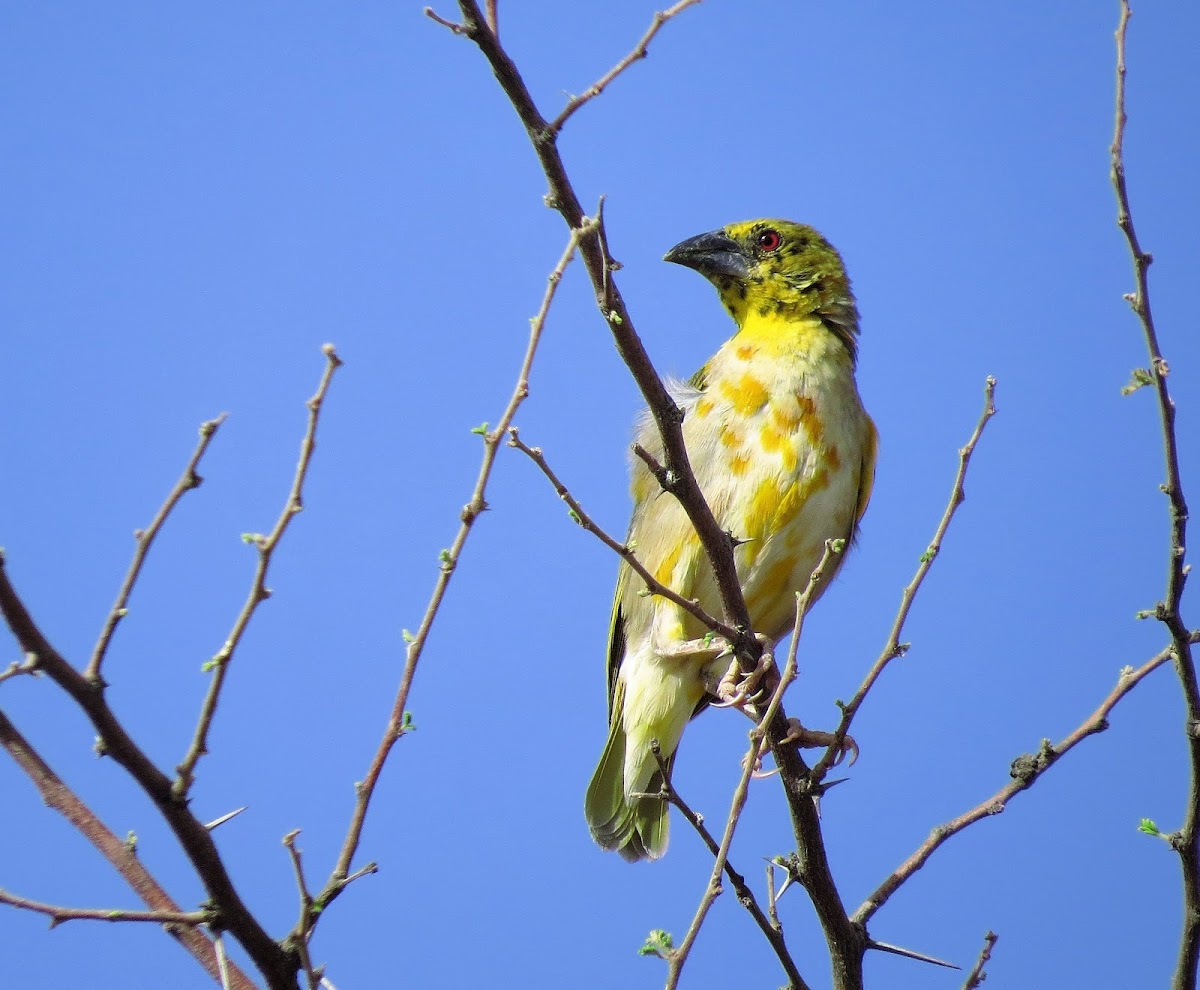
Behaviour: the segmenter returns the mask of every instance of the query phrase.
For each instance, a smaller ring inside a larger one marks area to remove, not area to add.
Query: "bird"
[[[735,566],[754,629],[761,641],[773,645],[793,627],[797,599],[831,539],[853,540],[874,484],[878,434],[860,399],[855,378],[859,329],[858,310],[841,255],[814,227],[775,218],[736,223],[684,240],[668,251],[663,260],[693,269],[713,284],[737,331],[688,382],[667,381],[670,394],[683,413],[682,433],[695,478],[719,525],[733,537]],[[621,562],[609,632],[608,687],[609,733],[585,797],[585,816],[595,843],[631,862],[659,859],[667,850],[669,824],[662,768],[670,774],[683,731],[690,719],[726,693],[729,647],[677,604],[651,593],[627,562]],[[664,491],[643,458],[632,457],[630,487],[634,505],[627,541],[639,561],[657,581],[716,616],[721,602],[710,565],[692,525],[678,500]],[[635,428],[636,443],[661,464],[664,448],[653,418],[644,410]],[[809,600],[815,603],[845,557],[841,554]]]

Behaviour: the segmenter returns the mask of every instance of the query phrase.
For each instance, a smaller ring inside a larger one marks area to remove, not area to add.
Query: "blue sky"
[[[200,666],[222,644],[250,581],[254,557],[239,535],[269,528],[283,501],[326,340],[346,361],[329,398],[303,512],[276,558],[273,589],[238,654],[193,801],[202,818],[251,806],[218,834],[234,878],[275,935],[292,926],[297,906],[281,836],[295,827],[314,879],[327,875],[401,671],[401,628],[416,626],[479,463],[478,423],[499,417],[546,279],[566,240],[523,133],[477,51],[403,3],[11,4],[0,7],[0,319],[6,356],[0,402],[0,536],[14,581],[58,649],[82,664],[127,567],[133,529],[146,524],[187,459],[200,421],[230,412],[191,493],[157,545],[109,660],[110,701],[165,769],[181,759],[207,679]],[[790,711],[827,726],[882,646],[900,595],[938,519],[989,373],[997,377],[999,409],[973,463],[966,502],[910,620],[911,653],[889,670],[855,724],[863,758],[824,806],[827,841],[845,901],[856,906],[930,831],[1005,784],[1011,759],[1073,729],[1117,680],[1164,645],[1163,630],[1132,617],[1162,595],[1167,515],[1153,396],[1118,393],[1146,354],[1122,294],[1133,287],[1108,180],[1116,4],[902,6],[709,1],[667,26],[644,61],[568,124],[560,146],[584,202],[606,195],[610,240],[635,322],[661,372],[689,375],[731,331],[708,285],[660,257],[676,241],[731,221],[775,214],[817,225],[844,252],[864,316],[859,385],[882,436],[878,481],[857,551],[808,623]],[[529,462],[507,450],[424,659],[410,704],[419,730],[400,742],[379,791],[360,857],[382,863],[330,911],[313,946],[339,990],[371,986],[661,986],[663,964],[634,954],[651,927],[683,934],[707,879],[709,855],[677,820],[666,860],[634,869],[592,846],[582,819],[582,793],[605,736],[604,652],[615,558],[575,526]],[[1174,962],[1180,899],[1177,865],[1165,846],[1135,831],[1142,816],[1176,828],[1187,796],[1180,697],[1164,669],[1120,705],[1110,730],[1072,754],[1004,813],[956,838],[873,920],[872,935],[969,965],[988,927],[1000,933],[992,978],[1007,986],[1162,986]],[[1185,477],[1198,501],[1195,306],[1200,11],[1182,0],[1138,5],[1130,34],[1128,165],[1139,233],[1153,255],[1153,301],[1178,407]],[[601,524],[620,534],[628,517],[624,456],[639,398],[593,309],[581,268],[565,279],[518,423]],[[152,926],[64,925],[5,910],[0,938],[9,978],[23,988],[208,986],[195,963]],[[114,764],[93,758],[91,727],[42,680],[0,686],[2,708],[119,834],[136,831],[141,856],[185,906],[202,898],[164,828]],[[547,113],[609,68],[644,32],[653,7],[631,0],[507,4],[501,35]],[[137,906],[132,894],[7,761],[0,761],[0,887],[72,905]],[[730,895],[719,902],[684,977],[691,987],[778,986],[783,974]],[[681,792],[711,820],[724,818],[748,727],[738,715],[710,711],[687,730],[676,774]],[[755,784],[732,860],[762,888],[762,857],[788,851],[789,829],[776,783]],[[826,980],[820,936],[798,892],[783,901],[783,921],[802,971],[818,987]],[[960,976],[899,958],[870,956],[868,981],[895,988],[957,988]]]

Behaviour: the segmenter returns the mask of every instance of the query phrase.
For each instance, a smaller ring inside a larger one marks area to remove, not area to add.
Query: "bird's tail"
[[[647,740],[629,740],[624,725],[624,684],[618,682],[613,700],[608,738],[598,766],[587,789],[585,804],[585,813],[592,836],[602,848],[616,852],[628,862],[660,858],[667,849],[669,824],[669,804],[664,798],[633,796],[639,794],[657,795],[663,788],[663,776]],[[661,740],[661,753],[669,773],[679,735],[674,738]]]

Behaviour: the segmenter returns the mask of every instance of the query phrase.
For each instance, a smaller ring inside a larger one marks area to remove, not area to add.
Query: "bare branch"
[[[232,657],[257,608],[271,593],[266,584],[266,578],[273,555],[291,521],[303,508],[303,488],[316,444],[316,433],[322,406],[335,372],[342,363],[331,343],[322,348],[327,362],[316,392],[308,401],[308,422],[292,484],[282,511],[269,535],[251,534],[243,537],[257,548],[258,561],[249,594],[223,646],[207,665],[213,674],[188,751],[176,769],[178,775],[172,790],[178,799],[185,799],[193,783],[195,767],[207,750],[207,739]]]
[[[1142,679],[1174,657],[1174,646],[1168,646],[1136,669],[1127,667],[1121,672],[1117,685],[1093,712],[1074,730],[1055,746],[1046,738],[1036,754],[1025,754],[1014,760],[1010,772],[1013,780],[984,801],[950,821],[933,829],[926,841],[880,885],[855,912],[851,920],[864,925],[910,877],[951,837],[980,820],[1003,812],[1012,798],[1035,783],[1055,762],[1086,738],[1108,728],[1108,714]],[[1194,631],[1189,637],[1191,642],[1200,642],[1200,631]]]
[[[4,557],[0,554],[0,612],[24,651],[38,655],[40,668],[83,710],[97,731],[103,753],[113,758],[125,769],[154,804],[173,831],[205,887],[218,916],[219,923],[239,940],[273,990],[293,990],[296,968],[293,961],[268,934],[242,900],[231,879],[208,830],[173,793],[172,784],[129,735],[104,698],[104,685],[88,681],[64,659],[39,629],[9,579]]]
[[[405,664],[384,735],[371,761],[363,781],[356,784],[356,801],[345,839],[332,873],[317,900],[326,908],[355,877],[374,871],[374,865],[351,876],[348,871],[358,847],[370,802],[386,761],[395,743],[408,731],[409,717],[406,708],[414,677],[431,629],[474,523],[487,508],[485,496],[501,440],[508,430],[519,407],[528,395],[531,370],[551,306],[564,273],[584,238],[594,230],[595,221],[581,217],[580,225],[572,229],[566,247],[550,275],[539,311],[531,321],[530,335],[511,397],[495,428],[488,431],[486,423],[476,431],[483,435],[484,451],[471,498],[460,514],[461,523],[452,545],[443,552],[440,567],[428,605],[415,634],[404,633],[408,641]]]
[[[1134,225],[1126,178],[1123,144],[1126,121],[1126,38],[1131,12],[1128,0],[1121,0],[1121,12],[1116,34],[1115,124],[1111,149],[1111,177],[1117,201],[1117,223],[1125,237],[1132,258],[1136,290],[1125,297],[1140,322],[1150,362],[1149,370],[1140,373],[1153,384],[1156,393],[1167,478],[1162,489],[1169,499],[1170,519],[1165,595],[1153,614],[1167,626],[1173,644],[1175,668],[1187,709],[1186,739],[1191,770],[1186,817],[1175,845],[1180,857],[1185,903],[1181,945],[1173,982],[1174,990],[1196,987],[1200,967],[1200,684],[1187,627],[1180,610],[1189,567],[1186,561],[1188,509],[1183,487],[1175,422],[1176,410],[1168,386],[1169,367],[1160,346],[1152,314],[1148,278],[1152,255],[1141,247]]]
[[[739,901],[752,917],[775,952],[790,981],[790,987],[794,990],[809,990],[809,985],[803,980],[787,947],[778,918],[774,912],[774,896],[771,897],[771,918],[764,914],[752,890],[747,884],[743,875],[737,872],[726,857],[724,871],[734,888],[735,894]],[[692,810],[675,788],[667,762],[663,759],[657,739],[651,742],[652,751],[663,779],[664,787],[661,797],[677,808],[697,832],[712,855],[717,858],[720,854],[720,846],[706,827],[703,817]]]
[[[656,12],[653,16],[650,27],[630,53],[623,58],[582,94],[570,98],[562,111],[548,126],[550,131],[557,135],[570,117],[584,105],[597,97],[620,75],[636,62],[647,57],[649,45],[664,24],[688,8],[702,2],[702,0],[681,0],[665,11]],[[493,35],[497,34],[493,17],[488,17]],[[495,0],[489,0],[489,14],[493,13],[491,5]]]
[[[977,990],[986,978],[984,971],[985,964],[990,960],[993,947],[998,940],[998,935],[988,930],[984,938],[984,944],[974,965],[968,973],[962,986],[961,990]]]
[[[114,834],[78,796],[60,778],[5,715],[0,710],[0,743],[38,790],[45,804],[65,817],[108,861],[153,913],[186,914],[153,877],[129,844]],[[213,943],[194,924],[167,927],[168,932],[197,960],[214,980],[220,977]],[[229,983],[233,990],[255,990],[255,985],[238,967],[230,965]]]
[[[510,427],[508,443],[524,453],[534,462],[548,479],[558,495],[568,506],[573,520],[623,558],[643,580],[651,594],[665,598],[689,613],[707,628],[731,642],[737,638],[738,633],[706,612],[696,600],[686,599],[656,579],[638,559],[633,548],[618,541],[595,523],[547,463],[541,448],[527,446],[519,437],[519,430]]]
[[[989,375],[985,382],[984,407],[973,431],[967,442],[959,451],[959,464],[949,500],[928,547],[921,556],[919,565],[912,579],[903,591],[900,605],[883,649],[862,683],[849,702],[841,706],[842,716],[834,735],[835,740],[811,771],[815,780],[820,781],[835,763],[853,720],[876,681],[892,660],[904,655],[908,647],[900,642],[900,637],[917,594],[939,553],[950,524],[958,508],[966,499],[964,484],[969,462],[987,424],[996,412],[994,399],[996,379]]]
[[[84,674],[89,681],[96,681],[100,676],[100,669],[117,626],[127,613],[128,600],[139,577],[151,545],[174,508],[187,492],[199,487],[203,479],[197,472],[198,465],[219,428],[228,416],[225,412],[213,419],[202,423],[199,430],[200,438],[182,474],[148,526],[135,532],[136,545],[135,552],[114,604],[107,617]]]
[[[0,904],[50,916],[52,928],[71,920],[96,920],[112,922],[148,922],[161,924],[186,925],[196,926],[206,924],[213,920],[209,912],[158,911],[94,908],[73,908],[41,902],[18,896],[0,888]]]

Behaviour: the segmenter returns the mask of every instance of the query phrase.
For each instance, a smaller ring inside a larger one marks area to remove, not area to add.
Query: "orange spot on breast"
[[[741,476],[745,474],[750,464],[750,458],[744,454],[738,454],[730,459],[728,463],[728,469],[733,475]]]
[[[783,446],[784,438],[772,425],[768,424],[763,426],[760,432],[760,444],[763,450],[767,452],[774,452],[778,450]]]
[[[772,406],[771,413],[771,421],[773,425],[779,432],[787,434],[794,433],[801,423],[801,416],[798,409],[777,404]]]
[[[810,443],[815,447],[821,445],[824,434],[824,427],[818,415],[813,400],[806,396],[798,396],[797,399],[799,408],[800,422]]]
[[[719,387],[722,396],[728,400],[736,412],[742,415],[749,415],[761,409],[767,403],[768,395],[766,387],[748,372],[735,382],[728,380],[721,381]]]
[[[742,441],[741,435],[738,431],[727,424],[723,424],[719,430],[719,437],[723,445],[730,447],[737,447],[741,445]]]
[[[748,344],[737,346],[735,354],[738,358],[744,360],[748,360],[753,357],[756,352],[756,348],[752,345]]]
[[[713,408],[713,400],[706,398],[696,401],[695,408],[695,412],[698,417],[703,418],[710,414]]]
[[[829,469],[836,472],[841,469],[841,463],[839,454],[836,445],[830,445],[825,453],[825,459]]]

